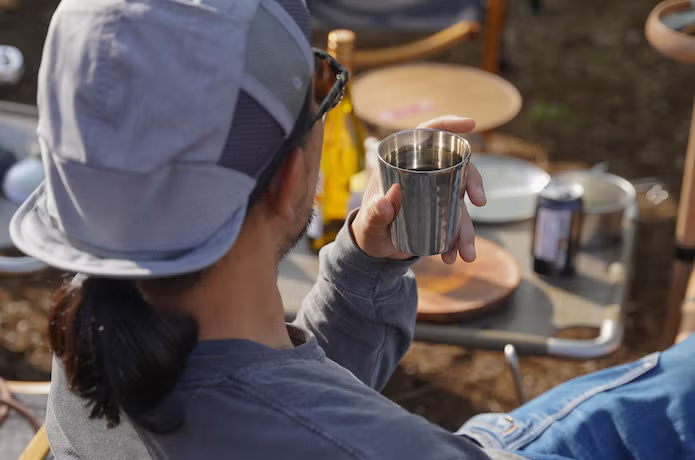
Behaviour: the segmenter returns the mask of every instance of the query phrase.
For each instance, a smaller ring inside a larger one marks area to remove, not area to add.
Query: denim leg
[[[635,362],[589,374],[562,384],[508,414],[482,414],[469,420],[457,433],[471,437],[485,447],[514,451],[529,458],[541,458],[543,454],[556,455],[576,459],[695,459],[695,335],[661,354],[655,353]]]

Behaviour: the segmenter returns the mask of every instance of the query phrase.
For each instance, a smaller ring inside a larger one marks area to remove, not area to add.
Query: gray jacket
[[[52,450],[56,458],[113,459],[137,458],[287,460],[328,459],[335,460],[518,459],[516,455],[500,452],[486,452],[470,439],[455,435],[404,410],[378,393],[412,342],[417,300],[415,280],[408,268],[411,263],[371,259],[357,248],[345,227],[335,242],[320,251],[320,278],[307,298],[294,324],[287,326],[297,347],[289,350],[274,350],[253,342],[241,340],[203,341],[193,352],[173,396],[184,404],[186,420],[182,428],[168,435],[149,434],[125,421],[116,428],[107,430],[104,420],[89,420],[84,402],[68,390],[62,365],[55,360],[53,382],[48,402],[46,426]]]

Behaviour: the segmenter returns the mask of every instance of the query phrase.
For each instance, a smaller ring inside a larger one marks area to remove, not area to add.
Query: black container
[[[583,214],[583,188],[580,184],[553,179],[538,196],[534,225],[532,246],[533,268],[536,273],[548,276],[572,276],[576,270],[576,256],[580,246],[581,229]]]

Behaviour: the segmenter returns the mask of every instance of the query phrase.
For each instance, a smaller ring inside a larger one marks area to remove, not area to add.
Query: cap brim
[[[193,249],[171,258],[160,260],[131,260],[115,258],[103,258],[84,251],[74,246],[62,231],[54,225],[52,219],[42,219],[41,215],[47,215],[44,185],[42,183],[19,208],[10,222],[10,235],[17,248],[23,252],[52,266],[66,271],[113,278],[139,278],[168,277],[197,271],[211,265],[224,256],[234,243],[241,229],[247,211],[245,206],[235,210],[223,226],[219,229],[204,243]]]

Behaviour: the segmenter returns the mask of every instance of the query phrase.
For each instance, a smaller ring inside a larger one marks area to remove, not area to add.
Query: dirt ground
[[[536,143],[548,150],[552,161],[608,162],[610,171],[631,179],[647,178],[664,184],[672,197],[658,206],[642,203],[635,261],[635,278],[630,298],[625,344],[614,354],[600,360],[572,361],[543,357],[521,357],[525,386],[532,396],[579,375],[641,356],[658,348],[657,339],[661,330],[673,243],[675,201],[679,190],[695,86],[692,67],[672,62],[651,49],[643,34],[644,22],[655,0],[574,1],[568,0],[546,0],[539,15],[532,14],[527,1],[509,1],[509,20],[506,42],[507,69],[503,75],[518,87],[524,98],[524,109],[518,118],[500,130]],[[487,411],[507,411],[515,406],[513,387],[500,352],[470,350],[457,347],[415,343],[384,392],[397,403],[451,430],[474,414]],[[9,378],[45,378],[49,355],[42,337],[30,332],[44,325],[48,294],[60,276],[50,272],[27,279],[0,279],[0,375]],[[0,13],[0,43],[18,46],[26,54],[27,72],[20,86],[0,89],[0,99],[31,103],[35,102],[36,80],[44,34],[56,2],[52,0],[25,0],[21,9],[14,13]],[[479,41],[453,48],[434,59],[477,65],[479,60]],[[360,37],[358,46],[392,43],[403,37],[377,35]],[[19,323],[30,310],[30,322]],[[588,334],[581,330],[570,335]]]

